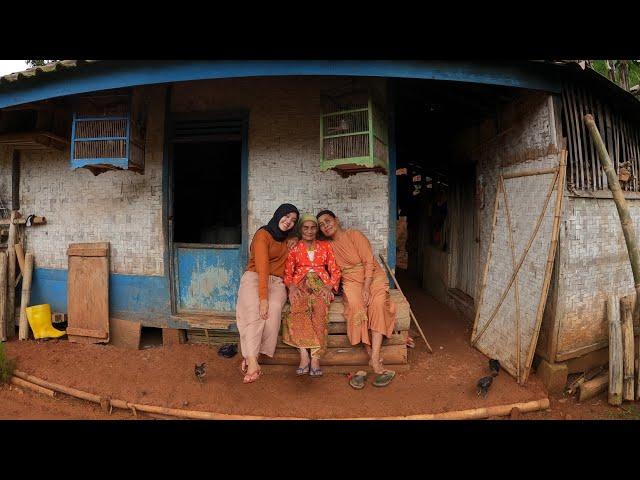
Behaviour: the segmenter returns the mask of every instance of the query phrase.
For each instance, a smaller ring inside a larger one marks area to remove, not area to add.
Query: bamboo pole
[[[552,274],[552,270],[555,259],[559,235],[560,223],[564,193],[566,170],[567,150],[563,149],[560,153],[557,181],[557,193],[552,227],[551,240],[548,251],[544,277],[544,281],[537,309],[534,335],[532,335],[527,355],[522,383],[527,380],[533,360],[533,356],[536,349],[536,344],[541,326],[547,296],[549,291]]]
[[[4,252],[0,252],[0,341],[7,341],[7,330],[6,313],[7,307],[6,303],[7,297],[7,254]]]
[[[78,398],[99,404],[101,400],[100,396],[88,393],[74,388],[61,385],[46,381],[37,377],[29,375],[23,372],[15,370],[13,373],[14,376],[40,386],[46,388]]]
[[[611,190],[613,197],[619,216],[627,248],[632,270],[636,293],[636,298],[640,298],[640,253],[638,249],[634,227],[627,203],[619,183],[618,177],[613,166],[605,145],[596,126],[593,116],[587,113],[584,118],[585,123],[590,133],[597,150],[601,162],[604,170],[607,176],[609,189]]]
[[[623,346],[623,400],[634,401],[634,343],[633,320],[633,295],[620,298],[621,325]]]
[[[609,386],[608,403],[612,405],[620,405],[622,402],[623,376],[622,334],[620,321],[619,298],[615,295],[610,295],[607,300],[607,316],[609,328]]]
[[[549,398],[526,402],[495,406],[478,408],[459,411],[446,412],[433,414],[422,414],[406,416],[384,417],[375,417],[353,418],[349,420],[468,420],[483,419],[491,417],[509,415],[514,408],[518,409],[523,413],[525,413],[548,409],[550,405]]]
[[[50,397],[55,397],[56,391],[52,390],[27,381],[15,376],[12,376],[10,382],[14,385],[32,390],[32,391],[46,395]]]
[[[29,326],[26,312],[26,308],[30,301],[31,285],[33,266],[33,253],[28,252],[25,258],[23,283],[22,284],[22,290],[20,310],[19,333],[19,340],[27,340],[29,335]]]
[[[528,176],[532,176],[550,174],[554,174],[558,168],[554,167],[552,168],[542,169],[517,172],[503,174],[502,177],[504,179],[508,179],[519,178]]]
[[[103,405],[107,404],[108,408],[113,407],[130,410],[135,414],[137,411],[181,418],[216,420],[307,420],[310,418],[290,417],[275,417],[248,415],[223,414],[214,412],[177,409],[152,405],[138,404],[116,399],[110,399],[46,381],[19,371],[15,371],[14,376],[55,391]],[[481,419],[491,417],[509,415],[513,408],[518,408],[522,413],[548,409],[550,404],[549,399],[545,398],[538,400],[512,404],[432,414],[422,414],[405,416],[383,417],[334,418],[331,420],[428,420]]]
[[[411,308],[409,306],[410,315],[426,345],[429,352],[434,353],[426,338]],[[379,256],[386,268],[388,272],[391,276],[397,288],[404,297],[404,294],[398,282],[386,261],[381,253]]]
[[[8,263],[7,296],[6,315],[7,337],[12,338],[15,334],[15,286],[14,286],[16,266],[15,241],[16,233],[16,227],[14,222],[16,214],[16,211],[11,211],[11,222],[9,227],[8,246],[7,250],[8,254]]]

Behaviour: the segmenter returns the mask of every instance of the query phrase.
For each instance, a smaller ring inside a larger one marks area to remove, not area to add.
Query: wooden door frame
[[[178,316],[177,295],[175,284],[176,273],[174,263],[176,255],[173,238],[174,174],[175,149],[173,139],[173,130],[174,122],[177,117],[209,118],[213,119],[220,118],[241,120],[241,237],[240,256],[241,266],[246,265],[248,258],[248,150],[249,110],[225,110],[182,112],[171,112],[171,99],[172,87],[170,86],[167,91],[164,145],[164,168],[166,181],[163,181],[165,219],[163,223],[165,227],[165,262],[168,274],[167,280],[169,285],[171,316]]]

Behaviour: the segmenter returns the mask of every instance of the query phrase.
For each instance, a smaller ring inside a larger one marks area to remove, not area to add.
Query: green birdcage
[[[324,94],[322,101],[323,109],[320,124],[320,143],[321,171],[334,169],[341,173],[345,174],[367,171],[376,171],[387,172],[389,163],[388,142],[387,117],[381,101],[375,95],[372,88],[335,97]]]

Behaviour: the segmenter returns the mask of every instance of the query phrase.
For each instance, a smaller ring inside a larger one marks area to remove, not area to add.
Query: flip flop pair
[[[358,390],[363,388],[366,384],[367,372],[361,370],[352,375],[349,375],[349,385],[353,388]],[[384,387],[390,384],[395,376],[395,371],[387,370],[382,373],[377,375],[372,383],[376,387]]]

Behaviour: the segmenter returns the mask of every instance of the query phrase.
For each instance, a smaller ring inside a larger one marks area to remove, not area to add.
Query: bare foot
[[[381,374],[385,372],[386,371],[383,364],[383,359],[379,358],[377,362],[374,362],[373,358],[371,358],[369,362],[369,364],[373,370],[375,374]]]
[[[318,370],[320,367],[320,359],[316,358],[311,358],[311,368],[314,370]]]
[[[307,349],[299,349],[300,357],[300,359],[299,368],[302,369],[306,368],[309,364],[309,353],[308,355]]]

